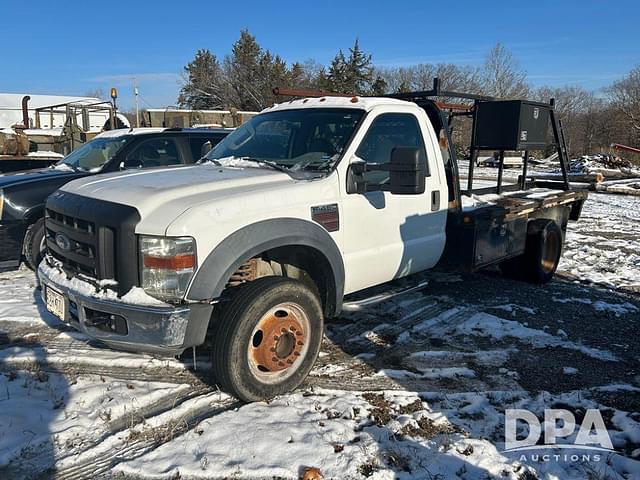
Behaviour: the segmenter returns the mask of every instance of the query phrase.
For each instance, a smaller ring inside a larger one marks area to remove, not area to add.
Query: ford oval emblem
[[[62,250],[65,251],[69,251],[71,247],[71,243],[68,237],[63,234],[59,233],[55,235],[55,242],[58,247]]]

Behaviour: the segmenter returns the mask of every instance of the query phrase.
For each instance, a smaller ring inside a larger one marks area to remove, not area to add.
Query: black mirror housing
[[[367,164],[363,161],[354,161],[349,166],[347,177],[347,194],[364,194],[367,190],[367,183],[363,176],[367,169]]]
[[[202,158],[206,156],[212,149],[212,142],[209,140],[202,144],[200,151],[200,158]]]
[[[395,194],[424,194],[426,187],[425,182],[427,169],[426,160],[420,153],[420,149],[416,147],[397,147],[391,150],[391,160],[388,166],[389,176],[389,184],[383,189]]]

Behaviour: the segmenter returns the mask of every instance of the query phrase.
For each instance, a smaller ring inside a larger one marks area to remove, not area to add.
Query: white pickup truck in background
[[[177,355],[210,339],[214,372],[221,386],[245,401],[268,398],[298,387],[314,364],[322,342],[324,318],[338,315],[351,294],[429,269],[440,263],[443,267],[475,270],[498,263],[506,274],[529,281],[546,282],[553,276],[559,260],[567,222],[578,218],[586,192],[570,190],[565,176],[564,182],[528,182],[525,171],[519,185],[496,187],[492,201],[475,204],[470,199],[473,193],[491,193],[486,189],[461,191],[449,124],[455,110],[480,119],[475,113],[500,102],[464,94],[457,95],[475,103],[459,106],[438,103],[434,97],[455,95],[451,92],[440,92],[437,81],[433,91],[399,95],[407,100],[385,97],[323,97],[292,100],[265,110],[232,133],[209,153],[206,162],[198,165],[91,177],[71,182],[48,198],[46,217],[48,253],[38,272],[47,308],[69,324],[115,348]],[[555,123],[552,104],[534,104],[534,109],[547,109]],[[554,124],[555,144],[563,151]],[[549,130],[548,115],[543,128]]]

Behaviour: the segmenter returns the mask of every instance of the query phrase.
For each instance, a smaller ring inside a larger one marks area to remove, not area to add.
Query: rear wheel
[[[299,281],[282,277],[263,277],[239,287],[227,305],[222,305],[213,331],[212,360],[215,376],[223,389],[245,401],[253,401],[265,399],[291,391],[301,384],[316,361],[323,335],[323,315],[319,300],[312,290]]]
[[[24,252],[26,263],[32,270],[36,270],[44,255],[45,249],[44,219],[39,219],[28,227],[25,237],[24,244]]]
[[[562,230],[555,221],[547,219],[535,219],[528,224],[525,254],[502,262],[500,268],[504,275],[511,278],[542,284],[550,281],[557,270],[562,251],[563,237]]]

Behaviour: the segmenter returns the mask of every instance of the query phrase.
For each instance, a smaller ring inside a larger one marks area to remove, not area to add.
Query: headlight
[[[139,244],[140,254],[141,286],[148,294],[164,301],[177,301],[182,298],[197,267],[196,257],[195,242],[192,237],[162,237],[140,236]]]
[[[4,202],[4,194],[2,189],[0,189],[0,219],[2,219],[3,210]]]

